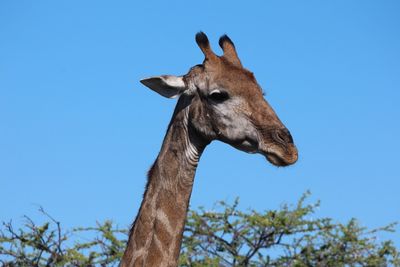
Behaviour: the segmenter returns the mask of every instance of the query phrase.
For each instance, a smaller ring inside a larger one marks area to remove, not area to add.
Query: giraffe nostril
[[[289,130],[285,129],[287,140],[288,143],[293,144],[294,142],[291,134]]]
[[[283,144],[293,144],[293,139],[289,131],[285,128],[276,131],[274,136],[276,141]]]
[[[278,131],[277,131],[275,135],[276,142],[277,141],[280,143],[286,144],[284,143],[286,143],[284,138],[282,134]]]

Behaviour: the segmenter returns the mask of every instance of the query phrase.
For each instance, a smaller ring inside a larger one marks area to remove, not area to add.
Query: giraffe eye
[[[229,97],[228,93],[224,91],[217,90],[213,90],[208,96],[209,99],[216,102],[222,102],[228,99]]]

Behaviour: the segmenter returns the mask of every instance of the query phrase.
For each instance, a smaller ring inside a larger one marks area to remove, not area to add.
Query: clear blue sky
[[[161,74],[184,74],[191,66],[202,62],[203,56],[193,40],[199,29],[207,33],[216,51],[219,36],[226,32],[235,43],[243,64],[254,72],[270,103],[290,130],[299,149],[300,157],[297,165],[287,168],[272,167],[261,155],[249,155],[217,142],[207,148],[200,162],[191,201],[192,207],[202,206],[211,207],[216,200],[232,200],[239,195],[242,206],[260,210],[279,207],[283,203],[294,203],[307,189],[312,191],[311,201],[319,199],[323,202],[317,216],[330,216],[343,222],[354,216],[370,228],[400,220],[400,140],[400,15],[400,1],[344,1],[241,1],[180,1],[0,1],[0,220],[21,221],[24,214],[40,219],[36,209],[39,204],[67,227],[94,224],[96,220],[112,219],[123,227],[130,224],[135,216],[141,200],[148,168],[156,157],[176,101],[162,98],[139,83],[142,77]]]

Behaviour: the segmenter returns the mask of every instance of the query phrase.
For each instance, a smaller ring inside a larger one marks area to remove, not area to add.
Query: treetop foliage
[[[232,203],[218,202],[213,210],[199,209],[189,211],[186,223],[180,258],[180,267],[219,266],[293,266],[297,267],[320,266],[334,267],[349,266],[400,266],[400,253],[391,241],[378,242],[377,236],[379,232],[395,232],[395,223],[376,229],[370,230],[360,225],[355,218],[344,224],[335,222],[329,218],[315,218],[315,211],[320,203],[306,204],[309,193],[305,193],[295,206],[283,205],[280,209],[261,212],[254,210],[242,211],[238,209],[239,198]],[[117,266],[124,250],[129,229],[120,229],[109,220],[92,227],[85,227],[68,230],[62,229],[61,224],[41,208],[40,212],[48,219],[46,223],[38,225],[27,216],[22,228],[15,229],[12,222],[3,223],[0,233],[0,262],[4,266],[33,266],[37,267],[52,266]]]

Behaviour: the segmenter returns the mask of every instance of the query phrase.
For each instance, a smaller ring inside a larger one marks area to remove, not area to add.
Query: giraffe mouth
[[[277,166],[281,167],[290,165],[290,164],[286,162],[283,158],[274,153],[269,153],[265,154],[266,159],[272,164],[276,166]]]
[[[290,145],[285,146],[285,148],[281,148],[280,146],[273,146],[265,150],[261,150],[260,153],[264,155],[269,162],[274,165],[280,167],[288,166],[293,164],[297,161],[298,157],[298,154],[297,149],[293,144],[288,144]]]
[[[232,145],[236,148],[242,151],[252,154],[258,153],[263,155],[266,159],[270,163],[275,166],[282,167],[294,164],[298,158],[298,154],[297,149],[294,144],[285,144],[283,147],[283,144],[261,145],[255,140],[249,139],[245,139],[241,141],[233,144]]]

